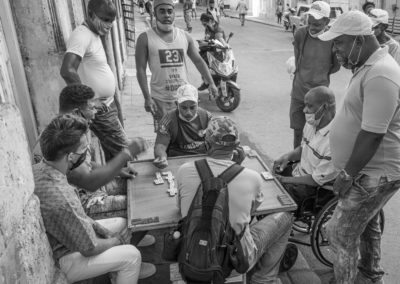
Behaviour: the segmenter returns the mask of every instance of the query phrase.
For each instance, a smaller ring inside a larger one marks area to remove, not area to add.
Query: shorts
[[[290,109],[290,114],[289,112],[290,118],[290,128],[295,129],[293,130],[298,130],[302,131],[306,122],[305,120],[305,116],[303,111],[305,106],[304,101],[296,99],[292,97],[291,96]]]
[[[174,101],[172,102],[167,102],[161,101],[157,99],[153,98],[153,100],[157,108],[155,115],[153,116],[154,126],[154,132],[156,132],[158,131],[159,123],[163,116],[169,112],[170,111],[175,110],[177,106],[176,105]]]

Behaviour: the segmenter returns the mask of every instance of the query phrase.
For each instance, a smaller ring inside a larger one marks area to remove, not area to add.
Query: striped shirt
[[[333,164],[331,154],[329,142],[329,136],[331,123],[317,131],[315,127],[307,123],[306,124],[303,131],[303,138],[301,146],[302,148],[301,160],[293,171],[293,176],[302,176],[310,174],[315,182],[322,185],[335,179],[338,173]]]

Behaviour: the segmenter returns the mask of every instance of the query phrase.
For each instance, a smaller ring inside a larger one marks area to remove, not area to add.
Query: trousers
[[[141,265],[141,255],[137,248],[131,245],[119,245],[111,248],[95,256],[86,257],[77,251],[59,258],[60,268],[65,274],[69,282],[73,283],[74,282],[91,278],[110,272],[116,272],[116,277],[115,279],[117,284],[134,284],[138,282]],[[115,233],[121,232],[127,226],[126,219],[122,218],[112,218],[110,219],[100,220],[96,221],[106,228]]]

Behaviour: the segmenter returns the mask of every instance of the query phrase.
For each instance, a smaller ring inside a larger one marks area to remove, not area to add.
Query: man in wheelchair
[[[304,99],[305,105],[304,111],[307,122],[303,130],[302,144],[292,151],[283,155],[274,162],[273,170],[277,174],[276,177],[281,183],[299,206],[299,209],[303,207],[303,203],[308,197],[316,195],[329,195],[328,200],[333,196],[332,192],[321,187],[330,183],[335,179],[338,173],[335,169],[332,162],[329,141],[329,135],[331,122],[335,115],[335,98],[334,94],[328,87],[320,86],[312,89],[306,94]]]

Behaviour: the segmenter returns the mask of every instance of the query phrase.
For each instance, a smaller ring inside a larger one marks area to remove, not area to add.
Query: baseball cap
[[[177,90],[176,99],[178,103],[179,104],[185,101],[191,101],[198,102],[198,92],[197,88],[189,84],[187,84],[180,86]]]
[[[205,137],[213,142],[218,145],[229,146],[236,146],[239,142],[239,135],[238,130],[234,121],[229,118],[225,116],[218,116],[220,117],[215,117],[211,119],[205,132]],[[229,136],[234,136],[234,141],[224,141],[224,137]]]
[[[345,13],[341,14],[333,24],[329,30],[321,35],[317,36],[323,41],[327,41],[332,40],[337,37],[343,35],[355,35],[353,36],[362,35],[370,35],[373,33],[372,28],[372,21],[367,15],[360,11],[352,10]]]
[[[170,5],[174,7],[174,3],[173,0],[154,0],[154,9],[158,6],[163,4]]]
[[[389,24],[389,16],[387,11],[380,9],[371,9],[369,12],[369,16],[372,21],[373,25],[373,27],[375,27],[381,23],[385,24]]]
[[[311,15],[317,20],[324,18],[324,17],[329,18],[330,14],[330,5],[327,3],[323,1],[316,1],[312,3],[310,8],[307,14]]]

